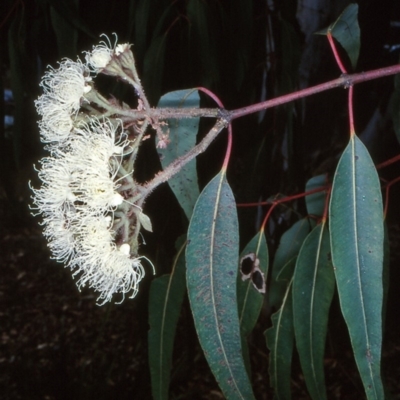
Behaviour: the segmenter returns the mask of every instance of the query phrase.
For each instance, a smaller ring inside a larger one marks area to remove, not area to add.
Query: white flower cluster
[[[39,124],[42,141],[46,143],[61,142],[65,141],[71,133],[73,129],[73,120],[79,109],[84,95],[90,91],[92,87],[89,83],[91,80],[88,67],[79,61],[75,62],[68,59],[64,59],[57,70],[50,67],[45,74],[41,83],[45,93],[37,99],[35,103],[38,113],[43,117]]]
[[[85,58],[87,65],[90,69],[92,71],[96,73],[103,71],[110,63],[114,56],[118,57],[119,56],[130,49],[130,44],[116,44],[113,48],[108,37],[106,37],[108,44],[104,41],[100,42],[100,45],[94,46],[91,52],[86,52]]]
[[[50,156],[40,160],[41,168],[38,173],[43,185],[38,189],[33,189],[33,209],[43,216],[44,235],[48,239],[53,258],[64,263],[74,271],[74,275],[79,274],[78,287],[88,286],[100,293],[98,300],[103,304],[111,300],[114,293],[130,294],[131,299],[138,291],[138,284],[145,274],[139,258],[131,256],[129,243],[123,243],[118,246],[115,242],[115,233],[112,229],[115,209],[124,202],[123,196],[117,192],[118,186],[115,180],[123,156],[129,148],[129,142],[123,134],[121,124],[116,125],[106,118],[102,120],[90,118],[88,123],[75,126],[74,119],[79,110],[85,94],[92,90],[89,68],[79,61],[63,60],[58,69],[48,69],[41,84],[45,92],[36,102],[37,109],[42,118],[39,124],[42,141],[50,144]]]

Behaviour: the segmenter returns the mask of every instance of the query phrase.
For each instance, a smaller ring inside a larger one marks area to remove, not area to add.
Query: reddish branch
[[[286,95],[270,100],[228,112],[230,115],[232,120],[237,118],[269,108],[275,107],[286,103],[318,93],[335,88],[340,87],[348,88],[359,83],[400,73],[400,64],[371,71],[353,74],[344,74],[334,80]]]

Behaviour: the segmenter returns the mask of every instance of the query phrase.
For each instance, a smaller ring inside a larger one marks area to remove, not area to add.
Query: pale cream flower
[[[131,45],[127,43],[125,44],[117,44],[117,37],[115,34],[115,42],[114,47],[111,43],[111,41],[107,36],[103,34],[106,40],[100,42],[100,44],[93,47],[92,51],[88,52],[85,52],[85,58],[88,68],[96,74],[101,72],[108,75],[115,76],[119,76],[122,72],[121,66],[123,62],[119,57],[130,51]],[[132,62],[134,62],[132,55]]]
[[[39,126],[42,142],[46,143],[63,142],[68,139],[73,129],[73,120],[70,111],[66,109],[64,105],[54,102],[52,98],[48,95],[43,95],[35,102],[37,111],[42,117],[41,121],[39,121]]]
[[[140,258],[131,258],[129,252],[129,244],[124,244],[118,249],[113,240],[113,233],[107,225],[109,223],[102,217],[89,217],[85,221],[79,234],[80,238],[78,247],[77,256],[70,264],[71,268],[76,270],[74,274],[79,274],[81,278],[76,282],[79,288],[87,286],[101,293],[98,300],[104,303],[111,300],[113,295],[117,293],[122,293],[124,298],[126,293],[131,293],[131,299],[138,293],[138,285],[144,275],[144,270],[141,264]]]
[[[75,210],[68,210],[68,211],[56,213],[46,218],[44,222],[45,224],[44,235],[48,241],[48,245],[52,253],[52,257],[58,261],[64,263],[68,262],[75,257],[76,252],[75,245],[75,232],[73,228],[73,223],[75,216]]]
[[[108,46],[103,40],[99,45],[93,47],[92,52],[86,52],[85,59],[88,66],[91,70],[97,73],[103,69],[108,65],[112,58],[115,50],[111,47],[110,42]]]
[[[44,76],[40,85],[43,87],[45,93],[52,102],[63,105],[65,109],[75,114],[80,108],[82,97],[91,90],[91,85],[88,83],[92,80],[88,68],[80,61],[75,62],[65,58],[59,65],[59,69],[56,69],[49,67]]]
[[[41,85],[44,90],[44,94],[37,99],[35,103],[38,114],[42,116],[39,125],[42,141],[46,143],[61,143],[67,140],[74,128],[74,118],[79,110],[85,95],[91,90],[89,69],[80,61],[75,62],[66,58],[59,64],[59,68],[55,69],[51,67],[47,70],[42,80]]]
[[[43,215],[44,235],[48,239],[53,258],[64,263],[74,271],[73,275],[80,275],[77,284],[79,288],[87,286],[100,293],[98,300],[103,304],[112,299],[113,294],[120,293],[124,296],[130,292],[130,297],[134,297],[138,290],[138,284],[145,274],[139,258],[130,256],[130,246],[125,242],[118,248],[115,242],[115,233],[112,229],[113,213],[124,200],[118,189],[115,179],[124,151],[129,152],[129,141],[121,131],[121,125],[114,125],[110,120],[103,120],[94,120],[75,129],[73,134],[62,147],[52,147],[52,155],[41,160],[41,169],[38,174],[43,184],[40,189],[34,189],[33,208]]]
[[[47,216],[57,214],[61,214],[72,205],[76,198],[71,187],[71,185],[73,178],[71,172],[71,165],[69,160],[64,158],[59,159],[52,157],[45,157],[40,162],[43,168],[37,173],[42,182],[42,187],[39,189],[30,188],[34,191],[34,207],[40,214],[44,214]]]

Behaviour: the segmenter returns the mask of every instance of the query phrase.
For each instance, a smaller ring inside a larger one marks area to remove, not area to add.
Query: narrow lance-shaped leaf
[[[264,294],[259,292],[253,285],[251,278],[243,281],[241,273],[238,274],[237,289],[238,307],[240,323],[243,335],[246,336],[251,333],[258,319],[264,299]],[[268,248],[265,237],[264,232],[260,230],[245,247],[241,254],[241,258],[251,253],[255,254],[255,255],[258,260],[258,266],[266,278],[268,274],[268,265],[269,259],[268,252]]]
[[[186,253],[188,294],[198,337],[209,365],[226,398],[232,400],[238,399],[249,400],[254,398],[243,360],[242,354],[236,292],[236,285],[239,247],[238,225],[236,205],[232,192],[226,180],[225,174],[221,172],[205,187],[196,204],[190,224],[188,234],[188,243]]]
[[[353,136],[341,157],[334,178],[330,206],[330,222],[332,257],[342,312],[349,330],[352,345],[355,357],[368,399],[384,399],[380,368],[382,337],[382,305],[383,297],[382,282],[383,244],[384,238],[382,200],[379,179],[374,165],[367,150],[363,144],[357,137]]]
[[[280,400],[287,400],[291,399],[291,391],[290,387],[291,377],[291,368],[294,338],[292,303],[292,286],[293,278],[288,283],[283,299],[281,307],[277,312],[272,315],[272,320],[273,326],[264,332],[267,340],[267,345],[270,351],[269,360],[269,371],[271,386],[274,388],[275,394],[274,398]]]
[[[162,127],[164,133],[168,133],[169,143],[165,149],[159,149],[161,163],[164,168],[178,158],[185,154],[195,146],[199,123],[200,118],[188,118],[184,119],[167,119],[167,125]],[[192,214],[195,203],[199,195],[199,190],[197,180],[196,160],[192,160],[181,169],[178,174],[171,178],[168,182],[189,221]],[[200,104],[200,98],[197,90],[182,90],[168,93],[161,97],[157,107],[192,108],[198,108]]]
[[[276,252],[272,267],[271,283],[269,290],[269,298],[270,306],[276,309],[279,309],[283,297],[286,290],[287,284],[288,282],[278,279],[279,275],[285,266],[294,257],[296,257],[304,241],[310,230],[310,224],[307,218],[305,218],[298,221],[289,229],[283,234],[280,240],[279,246]]]
[[[383,269],[382,273],[383,289],[382,313],[382,334],[384,335],[385,331],[386,319],[387,304],[389,287],[390,283],[390,248],[389,235],[388,228],[386,223],[384,223],[384,246]]]
[[[266,293],[262,293],[253,286],[254,273],[246,280],[242,280],[241,266],[239,266],[239,270],[237,282],[237,294],[239,318],[241,331],[243,356],[249,376],[250,376],[250,361],[247,342],[247,338],[253,329],[259,317]],[[269,261],[268,248],[265,237],[264,231],[260,231],[250,241],[243,250],[240,257],[243,258],[250,255],[254,255],[256,261],[255,263],[264,276],[260,276],[264,281],[263,283],[265,288],[265,280],[268,274],[268,265]],[[255,271],[256,274],[261,275],[259,272]]]
[[[329,310],[334,292],[335,280],[331,259],[329,233],[325,223],[321,223],[307,236],[297,259],[293,285],[293,314],[296,343],[305,380],[309,392],[313,400],[321,400],[326,399],[323,359],[324,355]]]
[[[176,328],[184,295],[186,289],[185,282],[185,271],[184,240],[180,239],[177,246],[179,249],[174,262],[171,274],[162,276],[153,280],[151,284],[149,300],[149,321],[150,329],[148,335],[149,357],[153,399],[158,400],[167,400],[170,378],[170,373],[172,362],[173,345],[174,341]]]

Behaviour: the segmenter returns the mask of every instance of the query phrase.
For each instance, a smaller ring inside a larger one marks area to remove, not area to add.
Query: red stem
[[[339,78],[308,88],[273,99],[269,100],[249,106],[230,111],[229,112],[231,120],[247,115],[283,104],[318,93],[341,86],[345,87],[349,87],[355,84],[375,79],[400,73],[400,64],[371,71],[348,75],[344,74]]]
[[[229,123],[227,128],[228,132],[228,140],[226,152],[222,168],[223,171],[226,172],[231,154],[232,146],[232,128],[231,123]],[[212,92],[208,89],[203,87],[197,87],[196,89],[203,92],[213,99],[216,103],[221,109],[225,109],[224,108],[222,101]]]
[[[398,155],[386,161],[381,163],[376,166],[377,169],[383,168],[395,162],[400,160],[400,155]]]
[[[330,187],[326,186],[320,188],[314,189],[309,191],[294,195],[285,197],[275,200],[268,200],[264,202],[250,203],[245,203],[237,204],[237,207],[247,207],[265,205],[278,204],[286,202],[300,198],[316,193],[323,191],[325,191]]]
[[[319,188],[315,189],[295,195],[289,196],[279,199],[271,201],[261,202],[255,203],[237,204],[237,207],[266,205],[271,204],[272,204],[265,217],[262,223],[261,227],[261,231],[264,231],[265,227],[266,224],[272,212],[277,205],[286,202],[307,196],[319,192],[328,190],[328,197],[330,192],[330,187],[321,187],[323,188]]]
[[[327,220],[328,213],[329,207],[329,203],[331,192],[332,186],[330,186],[327,191],[327,195],[325,201],[324,209],[324,213],[322,218],[322,222],[325,223]]]
[[[330,32],[328,30],[327,37],[330,45],[336,61],[342,73],[346,75],[347,71],[344,66],[337,51],[336,45]]]
[[[353,86],[351,86],[349,87],[348,98],[348,107],[349,117],[350,133],[350,137],[353,137],[355,134],[354,123],[353,104]]]
[[[349,120],[350,130],[350,137],[353,137],[355,134],[354,124],[353,103],[353,86],[349,84],[348,103]],[[347,74],[347,71],[343,64],[341,59],[338,53],[336,45],[330,31],[328,31],[327,36],[328,40],[336,61],[340,69],[343,74]]]
[[[384,217],[386,217],[388,205],[389,193],[389,189],[390,191],[391,186],[400,181],[400,177],[398,177],[387,183],[386,188],[386,196],[384,210]]]

